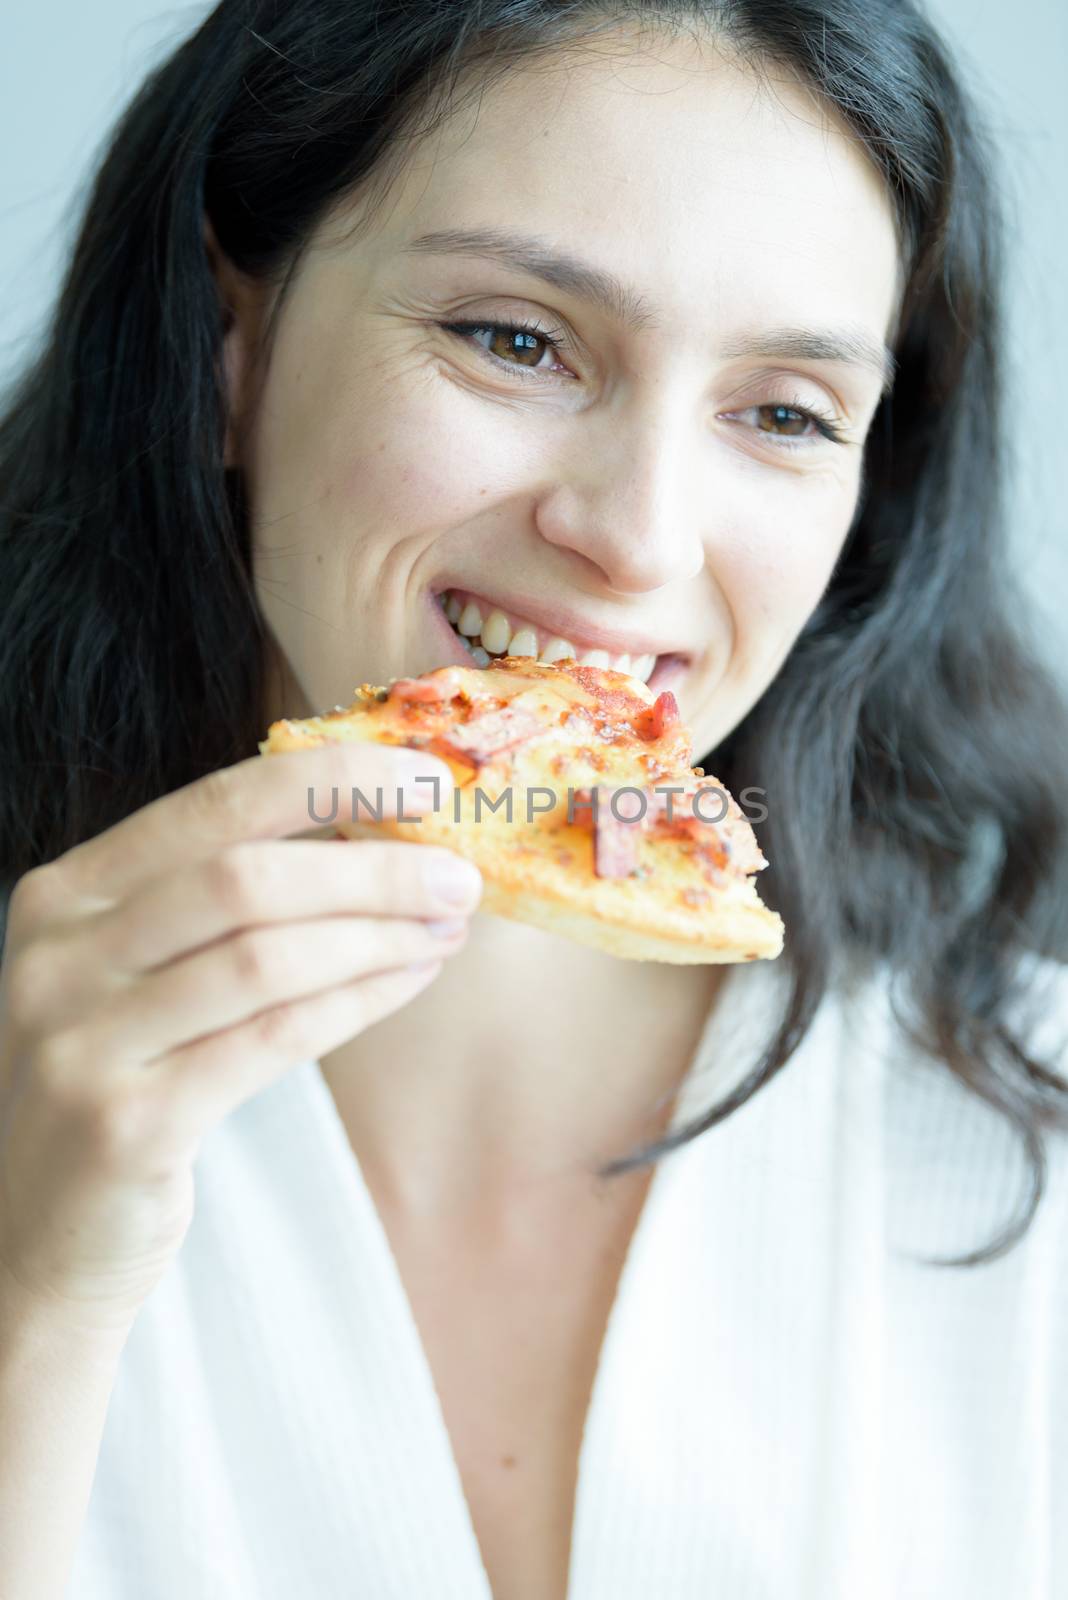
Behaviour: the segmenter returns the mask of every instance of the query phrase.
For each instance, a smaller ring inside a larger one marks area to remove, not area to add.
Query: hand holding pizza
[[[126,1329],[180,1246],[193,1214],[192,1162],[206,1130],[301,1060],[319,1058],[415,997],[460,945],[481,889],[478,871],[445,848],[426,849],[385,837],[358,845],[286,838],[329,812],[330,791],[381,791],[385,813],[415,814],[433,800],[432,775],[449,794],[450,769],[429,755],[367,744],[319,748],[267,763],[256,756],[168,795],[18,881],[12,894],[0,990],[0,1294],[85,1333]]]

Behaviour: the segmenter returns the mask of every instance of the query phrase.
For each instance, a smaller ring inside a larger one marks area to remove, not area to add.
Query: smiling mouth
[[[688,658],[676,653],[652,654],[611,653],[599,647],[584,647],[583,641],[564,638],[513,612],[509,612],[463,590],[452,588],[438,593],[435,598],[455,634],[464,645],[476,666],[483,667],[504,656],[527,656],[549,664],[572,657],[580,664],[623,672],[647,684],[656,672],[658,678],[663,674],[658,668],[678,670],[688,664]]]

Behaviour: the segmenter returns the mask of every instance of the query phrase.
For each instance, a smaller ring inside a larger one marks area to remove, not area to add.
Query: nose
[[[700,526],[708,508],[701,504],[691,465],[700,447],[676,418],[661,414],[655,422],[632,428],[619,427],[618,416],[597,441],[583,440],[584,455],[573,468],[561,468],[552,486],[539,499],[535,518],[539,533],[549,543],[578,553],[599,568],[600,581],[618,593],[643,593],[695,577],[706,560]]]

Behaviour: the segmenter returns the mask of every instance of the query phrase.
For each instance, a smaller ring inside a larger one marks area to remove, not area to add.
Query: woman
[[[134,99],[104,159],[45,349],[12,395],[4,423],[3,862],[13,892],[3,962],[1,1247],[3,1592],[95,1600],[180,1596],[700,1597],[905,1595],[1053,1597],[1068,1584],[1063,1392],[1066,1083],[1054,1047],[1067,1014],[1057,910],[1065,841],[1063,705],[1026,649],[1001,529],[996,207],[967,103],[931,26],[908,4],[249,4],[225,0]],[[527,629],[671,682],[709,771],[767,795],[765,895],[789,930],[781,962],[734,969],[625,963],[475,911],[480,885],[451,852],[397,842],[324,845],[306,807],[336,784],[384,785],[444,768],[377,748],[256,757],[268,722],[349,701],[353,686],[507,646]]]

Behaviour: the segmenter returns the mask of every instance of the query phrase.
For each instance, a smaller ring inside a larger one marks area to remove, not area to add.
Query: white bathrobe
[[[923,1267],[916,1256],[959,1253],[987,1242],[1024,1191],[1027,1170],[1017,1141],[1000,1120],[894,1032],[885,982],[873,980],[830,995],[799,1052],[747,1106],[658,1164],[625,1264],[605,1336],[581,1448],[568,1600],[1066,1600],[1068,1577],[1068,1135],[1051,1136],[1048,1194],[1026,1239],[994,1264],[964,1269]],[[304,1062],[209,1133],[198,1156],[196,1216],[179,1255],[140,1313],[123,1353],[68,1600],[492,1600],[432,1377],[387,1238],[317,1063]],[[673,1126],[709,1103],[754,1060],[783,992],[783,962],[731,968],[676,1105]],[[1032,1038],[1068,1073],[1068,969],[1046,963]]]

